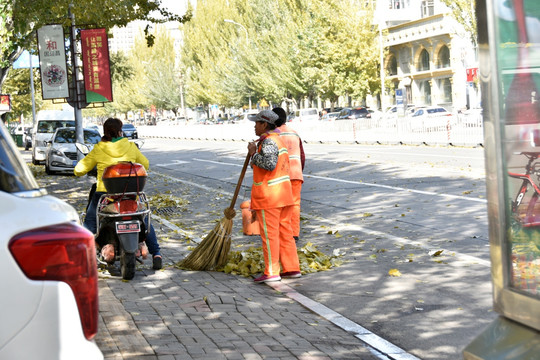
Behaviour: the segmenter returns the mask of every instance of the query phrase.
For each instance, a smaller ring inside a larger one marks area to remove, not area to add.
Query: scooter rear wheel
[[[135,254],[133,253],[126,253],[122,248],[121,250],[120,260],[121,268],[121,274],[123,279],[126,280],[130,280],[134,278],[135,272],[136,261]]]

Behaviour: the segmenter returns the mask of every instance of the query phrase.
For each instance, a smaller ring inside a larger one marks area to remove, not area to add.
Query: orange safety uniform
[[[268,276],[280,275],[280,263],[284,272],[300,271],[299,261],[291,227],[291,214],[293,202],[291,183],[289,177],[289,159],[287,151],[277,132],[269,132],[260,137],[264,139],[269,138],[275,142],[279,150],[277,166],[271,171],[253,165],[253,182],[251,194],[251,208],[256,211],[257,217],[259,222],[265,266],[264,274]],[[260,153],[262,146],[262,139],[257,146]]]
[[[301,157],[300,138],[296,132],[285,124],[284,124],[278,128],[280,131],[280,138],[288,150],[290,166],[290,177],[294,203],[292,211],[291,220],[292,231],[294,236],[299,237],[300,231],[300,214],[301,192],[303,181],[303,169]]]

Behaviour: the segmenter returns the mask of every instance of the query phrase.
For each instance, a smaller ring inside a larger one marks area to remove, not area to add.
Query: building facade
[[[396,93],[401,93],[404,103],[419,106],[442,106],[451,111],[480,107],[480,96],[476,78],[477,64],[477,50],[471,41],[471,35],[465,32],[462,27],[443,4],[437,1],[413,0],[379,0],[377,11],[381,29],[383,46],[386,50],[384,58],[385,95],[382,102],[387,106],[396,104]]]

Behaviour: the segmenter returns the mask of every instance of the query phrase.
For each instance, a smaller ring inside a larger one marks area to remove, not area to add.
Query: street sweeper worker
[[[136,144],[123,137],[122,125],[122,121],[116,118],[108,118],[103,125],[103,135],[100,142],[81,160],[77,164],[74,170],[75,176],[81,176],[89,172],[97,166],[97,184],[95,192],[91,196],[85,217],[84,226],[93,233],[97,233],[97,221],[96,217],[97,205],[101,196],[106,193],[106,189],[102,179],[104,169],[121,161],[129,161],[139,163],[147,169],[149,168],[149,161],[140,151]],[[153,257],[153,269],[162,269],[162,257],[160,253],[160,247],[153,227],[150,223],[150,228],[145,242],[147,246],[140,249],[144,258],[149,251]],[[104,261],[108,261],[114,260],[115,252],[113,244],[105,244],[100,251]]]
[[[253,280],[257,283],[261,283],[281,280],[281,278],[296,278],[301,276],[296,246],[293,236],[291,225],[291,214],[294,203],[291,184],[289,177],[289,156],[276,128],[275,123],[278,119],[278,115],[270,110],[263,110],[251,121],[255,121],[255,134],[260,138],[255,142],[249,142],[248,147],[248,152],[251,157],[251,163],[253,170],[253,183],[251,193],[251,208],[255,210],[260,229],[265,266],[264,274]]]
[[[286,123],[287,115],[284,109],[280,107],[276,107],[271,110],[276,113],[279,118],[276,122],[276,126],[279,131],[280,138],[288,150],[290,169],[290,173],[289,173],[292,189],[294,203],[291,218],[291,223],[294,239],[298,242],[300,231],[300,214],[301,192],[303,181],[303,171],[305,163],[305,154],[303,149],[302,142],[297,132],[291,128]]]

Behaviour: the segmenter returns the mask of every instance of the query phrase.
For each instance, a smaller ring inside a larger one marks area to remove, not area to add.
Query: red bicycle
[[[513,178],[522,179],[522,183],[516,196],[512,203],[511,210],[519,224],[524,227],[540,226],[540,203],[538,209],[536,206],[540,193],[540,188],[537,184],[540,180],[540,160],[540,152],[520,152],[519,155],[523,155],[527,157],[528,161],[525,167],[525,174],[520,173],[508,172],[508,175]],[[530,197],[525,198],[530,186],[534,190]],[[533,178],[535,175],[537,182],[535,182]]]

